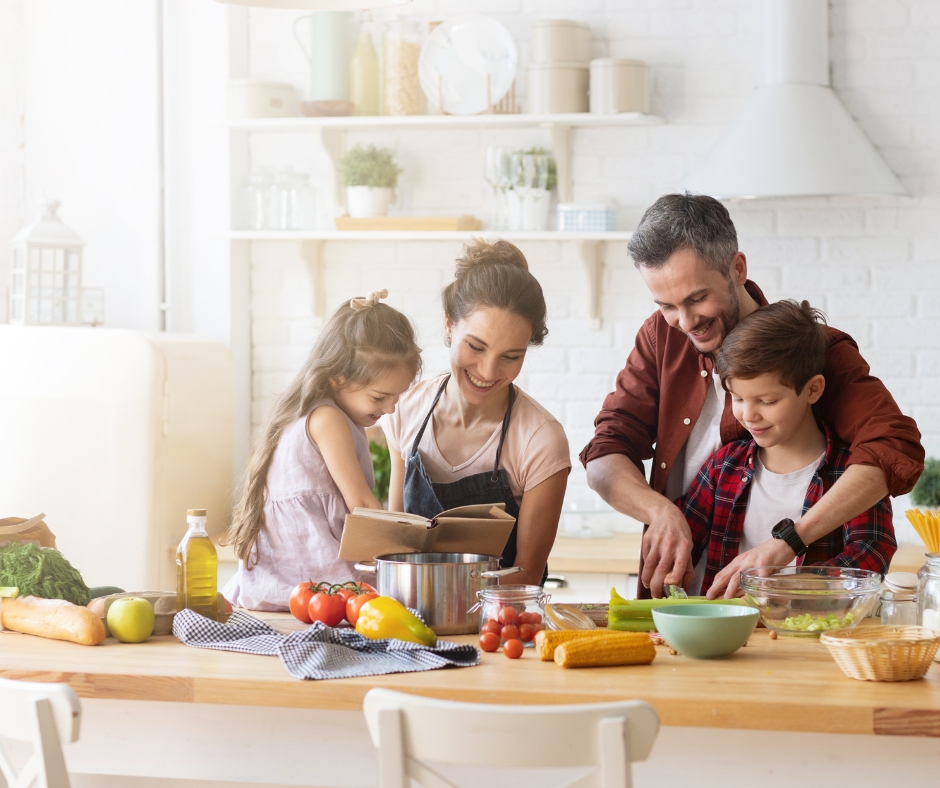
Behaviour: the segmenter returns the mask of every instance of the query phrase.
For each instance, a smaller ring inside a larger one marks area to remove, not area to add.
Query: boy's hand
[[[771,538],[754,548],[738,555],[723,569],[716,576],[706,595],[708,599],[715,599],[721,596],[728,599],[744,595],[740,586],[740,572],[745,569],[773,566],[786,566],[794,559],[796,554],[783,540]]]

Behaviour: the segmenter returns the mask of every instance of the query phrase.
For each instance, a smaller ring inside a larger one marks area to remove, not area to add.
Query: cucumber
[[[125,593],[125,590],[121,588],[113,586],[101,586],[97,587],[93,587],[89,588],[89,597],[93,599],[114,594]]]

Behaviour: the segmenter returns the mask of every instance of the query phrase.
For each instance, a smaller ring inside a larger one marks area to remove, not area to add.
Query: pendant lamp
[[[216,2],[232,5],[279,9],[325,11],[352,11],[404,5],[412,0],[216,0]]]

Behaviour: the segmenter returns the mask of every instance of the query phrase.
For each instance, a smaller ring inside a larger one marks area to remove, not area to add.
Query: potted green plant
[[[348,151],[341,162],[347,197],[347,209],[350,217],[361,218],[386,215],[401,170],[395,163],[392,150],[388,149],[357,145]]]
[[[928,458],[925,463],[924,471],[911,492],[911,498],[914,504],[921,507],[936,508],[940,507],[940,460],[933,458]]]

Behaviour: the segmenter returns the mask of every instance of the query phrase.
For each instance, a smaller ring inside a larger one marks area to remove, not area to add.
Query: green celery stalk
[[[649,618],[653,610],[658,608],[678,605],[693,604],[729,604],[743,606],[747,606],[746,600],[740,598],[727,600],[723,599],[708,600],[704,597],[691,597],[687,599],[666,598],[656,599],[631,600],[625,604],[610,604],[609,609],[609,620],[615,620]]]
[[[617,620],[610,618],[608,620],[608,629],[618,631],[641,632],[655,631],[656,627],[652,618],[640,618]]]

